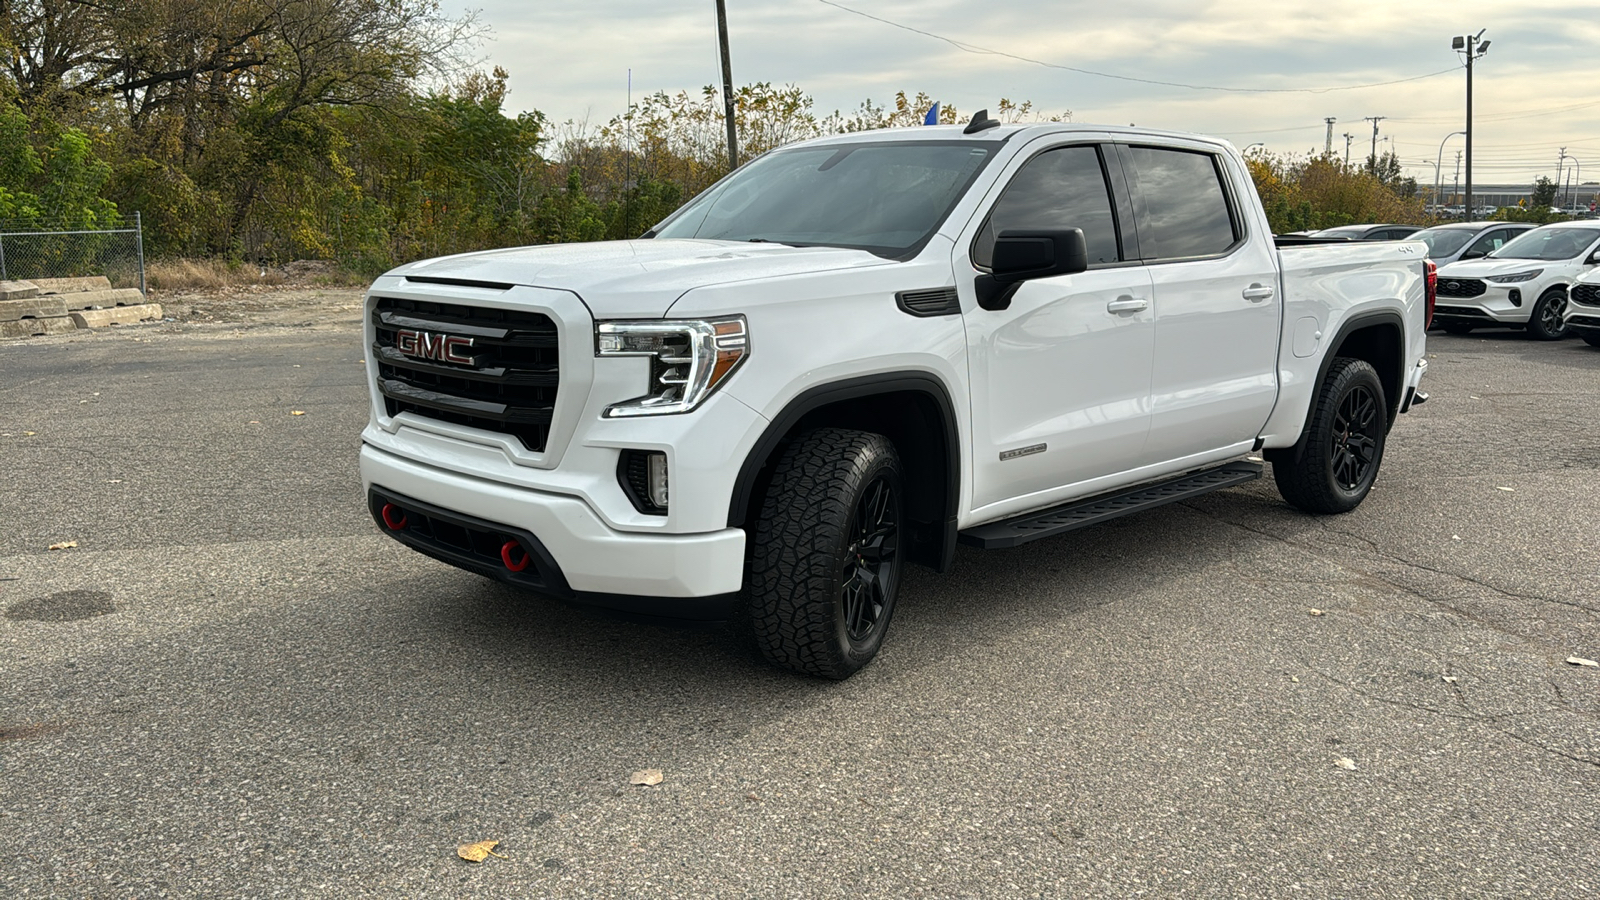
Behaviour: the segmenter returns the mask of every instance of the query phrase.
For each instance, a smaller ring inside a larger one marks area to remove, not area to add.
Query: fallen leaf
[[[1600,662],[1590,659],[1573,656],[1569,656],[1566,660],[1567,663],[1574,665],[1588,667],[1600,667]]]
[[[289,413],[293,416],[301,416],[305,415],[304,411],[297,410],[293,410]]]
[[[1444,682],[1452,684],[1457,683],[1459,679],[1458,676],[1442,676]]]
[[[111,484],[117,484],[122,483],[123,479],[109,479],[104,483]]]
[[[262,423],[258,420],[251,420],[246,424],[260,424]]]
[[[1459,541],[1463,539],[1458,535],[1452,535],[1452,540]]]
[[[1356,764],[1351,758],[1342,757],[1335,761],[1335,765],[1343,769],[1350,770],[1354,770],[1357,768]]]
[[[655,769],[647,769],[634,772],[630,778],[630,784],[635,785],[653,786],[661,783],[664,779],[663,773],[659,770]]]
[[[1497,486],[1496,489],[1500,491],[1507,492],[1514,492],[1515,489],[1510,487],[1504,486]]]
[[[1324,611],[1316,608],[1312,608],[1308,610],[1310,616],[1319,617],[1324,615]]]
[[[35,436],[38,432],[30,431],[24,431],[23,434],[25,436]]]
[[[48,549],[52,551],[76,548],[79,544],[75,541],[66,541],[49,545]]]
[[[485,840],[470,844],[465,844],[458,846],[456,852],[459,857],[470,862],[482,862],[489,856],[505,859],[504,855],[493,852],[493,848],[497,846],[500,841],[492,840]]]
[[[1294,683],[1299,683],[1299,680],[1297,676],[1291,676],[1291,682]]]

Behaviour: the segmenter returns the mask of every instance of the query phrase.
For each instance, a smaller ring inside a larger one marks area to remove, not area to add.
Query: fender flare
[[[729,527],[743,527],[758,475],[784,438],[808,412],[837,402],[890,393],[915,392],[927,395],[938,408],[945,435],[948,458],[947,462],[945,515],[951,538],[947,552],[954,547],[953,533],[960,497],[961,450],[953,403],[949,391],[937,377],[925,371],[910,370],[881,373],[851,378],[808,388],[789,401],[779,413],[773,417],[742,463],[731,495],[727,522]]]
[[[1403,389],[1405,381],[1405,361],[1406,331],[1404,319],[1398,311],[1386,309],[1357,314],[1344,321],[1339,329],[1320,363],[1312,392],[1312,398],[1299,436],[1294,446],[1280,450],[1276,454],[1296,463],[1302,458],[1309,431],[1309,422],[1317,396],[1326,378],[1328,370],[1351,333],[1375,325],[1384,324],[1393,325],[1400,334],[1401,350],[1400,370],[1396,376]],[[1389,419],[1391,426],[1402,399],[1385,397],[1389,407]]]

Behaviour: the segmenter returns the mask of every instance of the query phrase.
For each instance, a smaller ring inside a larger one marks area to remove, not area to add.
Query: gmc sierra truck
[[[857,133],[784,146],[741,167],[636,240],[506,249],[414,262],[379,277],[365,302],[372,417],[362,436],[360,470],[374,520],[393,538],[451,565],[547,595],[662,617],[734,619],[777,666],[825,678],[848,678],[880,650],[907,564],[948,569],[958,544],[1002,549],[1261,477],[1265,455],[1284,499],[1311,514],[1347,512],[1371,490],[1394,419],[1419,402],[1435,276],[1422,242],[1276,244],[1241,155],[1230,144],[1203,136],[1072,124],[1003,125],[980,114],[968,125]]]

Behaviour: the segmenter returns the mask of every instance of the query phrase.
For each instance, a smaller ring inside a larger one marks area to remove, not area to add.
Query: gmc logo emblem
[[[476,365],[476,359],[468,352],[474,345],[474,338],[403,329],[396,334],[396,348],[404,355],[422,359],[466,365]]]

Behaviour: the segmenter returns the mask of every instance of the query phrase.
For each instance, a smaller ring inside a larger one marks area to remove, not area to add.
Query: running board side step
[[[1239,461],[1134,488],[1077,501],[999,521],[981,525],[959,532],[960,543],[985,549],[1006,549],[1039,539],[1076,530],[1120,517],[1251,481],[1263,476],[1263,465],[1256,463]]]

